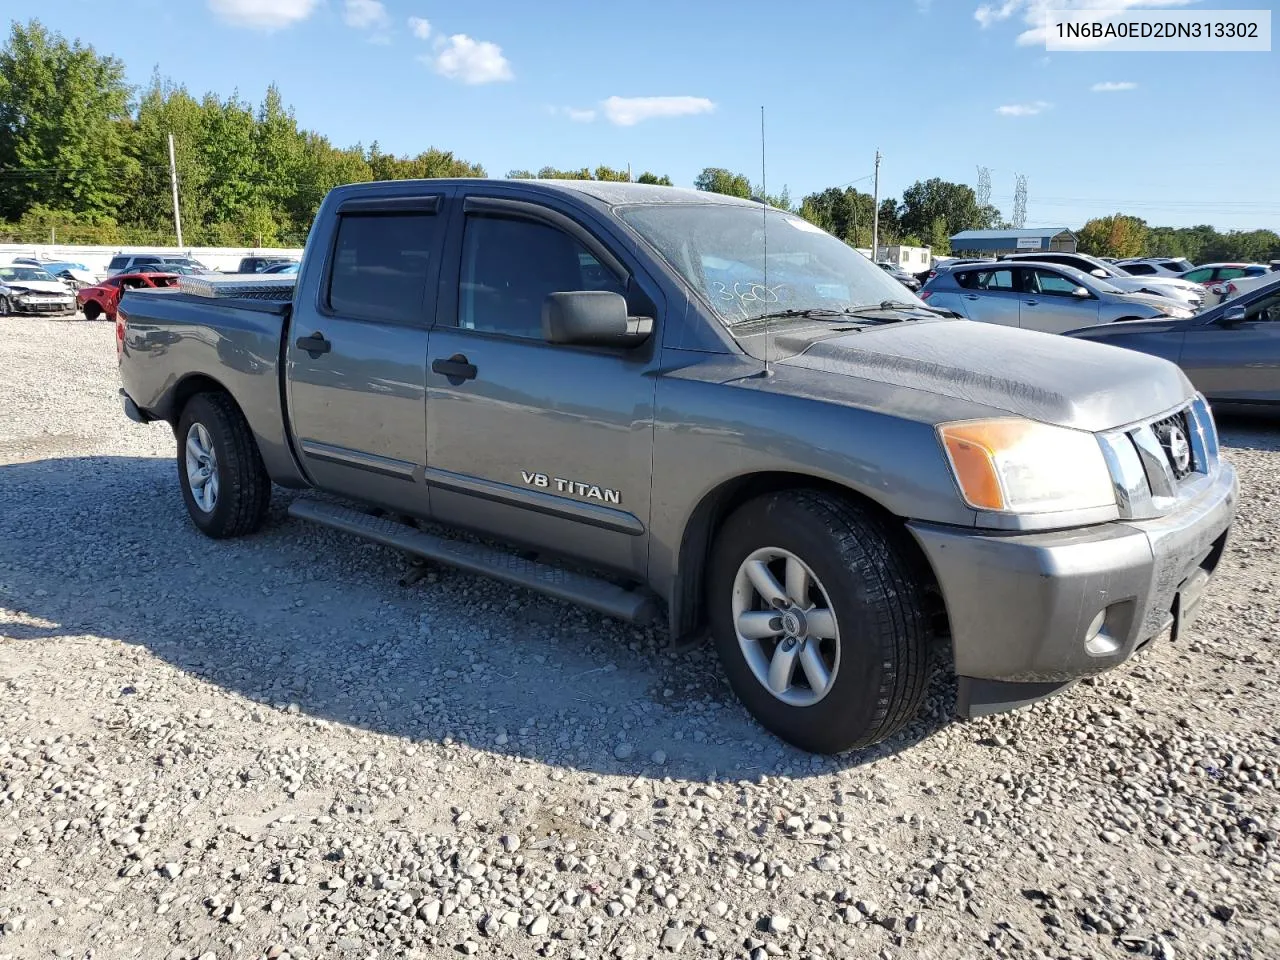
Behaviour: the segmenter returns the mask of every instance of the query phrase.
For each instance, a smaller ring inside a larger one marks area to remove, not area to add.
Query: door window
[[[438,220],[434,215],[421,213],[349,214],[339,218],[328,292],[328,306],[335,313],[355,319],[425,325],[423,298],[426,278],[436,240]]]
[[[1184,279],[1198,283],[1204,283],[1209,280],[1213,275],[1213,268],[1201,268],[1184,274]]]
[[[1032,272],[1029,292],[1052,296],[1074,297],[1074,291],[1079,284],[1064,276],[1050,271],[1037,269]]]
[[[1280,292],[1270,296],[1261,298],[1247,307],[1245,317],[1247,322],[1269,322],[1280,323]]]
[[[1219,268],[1215,279],[1222,280],[1233,279],[1241,277],[1245,275],[1245,270],[1241,268],[1231,267]]]
[[[542,339],[542,307],[548,295],[559,292],[601,290],[626,295],[626,285],[573,237],[552,226],[532,220],[470,215],[466,223],[463,242],[458,324],[463,329],[500,333],[530,339]]]
[[[1014,288],[1013,277],[1013,272],[1010,268],[1000,270],[981,271],[977,273],[974,283],[974,287],[979,290],[1012,292]]]
[[[1144,275],[1154,275],[1157,271],[1156,267],[1150,264],[1142,263],[1134,263],[1130,264],[1122,264],[1121,267],[1124,271],[1131,275],[1139,276]]]

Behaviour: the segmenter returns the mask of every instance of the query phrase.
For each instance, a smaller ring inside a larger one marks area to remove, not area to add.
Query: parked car
[[[1275,279],[1277,272],[1258,266],[1250,266],[1245,269],[1244,275],[1238,278],[1218,281],[1211,285],[1210,291],[1219,298],[1219,301],[1231,299],[1243,292],[1263,285]]]
[[[183,266],[194,273],[213,273],[207,266],[189,257],[179,255],[159,254],[116,254],[108,264],[107,273],[113,275],[129,272],[137,272],[144,267],[160,269],[172,272]]]
[[[1133,277],[1115,266],[1097,258],[1082,254],[1047,251],[1042,253],[1010,254],[1000,256],[1001,261],[1031,261],[1064,265],[1102,279],[1127,292],[1142,293],[1172,298],[1194,311],[1204,305],[1205,291],[1195,284],[1174,277]]]
[[[169,287],[176,283],[179,275],[175,273],[139,272],[114,275],[96,285],[82,288],[76,293],[76,299],[87,320],[97,320],[100,316],[114,322],[119,302],[125,291],[133,289],[148,289]]]
[[[1125,661],[1170,623],[1180,636],[1222,554],[1238,496],[1234,468],[1219,457],[1209,411],[1174,364],[1129,351],[938,316],[849,246],[795,215],[706,192],[623,183],[447,180],[354,184],[331,191],[318,210],[291,299],[245,299],[245,278],[195,278],[202,292],[129,291],[116,323],[125,414],[170,423],[177,437],[178,483],[191,522],[211,538],[247,535],[266,522],[272,483],[327,492],[387,512],[476,532],[483,540],[458,539],[319,497],[295,497],[289,514],[639,622],[659,616],[677,638],[711,631],[733,689],[767,728],[807,750],[836,751],[882,739],[916,714],[928,685],[932,630],[952,645],[964,715],[1010,709]],[[1196,459],[1120,456],[1137,442],[1157,452],[1173,421],[1194,436]]]
[[[49,261],[41,264],[42,269],[56,278],[63,280],[67,287],[74,292],[85,286],[93,285],[99,281],[99,277],[82,263],[66,261]]]
[[[266,272],[268,268],[297,262],[295,258],[280,256],[271,256],[249,256],[241,259],[236,272],[242,274]]]
[[[63,282],[40,267],[16,262],[0,267],[0,316],[19,314],[63,315],[75,313],[76,305],[74,296]]]
[[[893,278],[913,292],[919,290],[921,285],[920,281],[914,276],[904,270],[898,265],[891,262],[883,261],[876,264]]]
[[[280,263],[266,268],[261,272],[267,274],[277,274],[294,275],[299,272],[300,265],[298,261],[291,261],[284,263]]]
[[[1189,319],[1147,321],[1088,328],[1069,332],[1069,336],[1141,351],[1178,363],[1194,385],[1216,408],[1250,412],[1280,410],[1280,274],[1272,272],[1266,282]]]
[[[1116,267],[1131,275],[1137,276],[1178,277],[1195,268],[1193,264],[1184,258],[1147,257],[1149,258],[1130,258],[1113,261]]]
[[[1205,288],[1206,306],[1212,306],[1220,302],[1224,282],[1245,276],[1251,268],[1261,268],[1264,272],[1267,268],[1260,264],[1251,264],[1246,262],[1206,263],[1182,275],[1184,280],[1200,284]]]
[[[1057,264],[1028,261],[1002,261],[987,265],[972,265],[940,270],[919,295],[931,306],[949,309],[972,320],[1052,333],[1061,333],[1088,324],[1157,317],[1190,317],[1191,311],[1166,298],[1127,292],[1100,278]]]

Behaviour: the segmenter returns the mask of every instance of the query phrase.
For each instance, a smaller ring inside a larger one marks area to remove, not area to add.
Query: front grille
[[[1185,409],[1151,424],[1151,428],[1163,451],[1174,479],[1180,481],[1196,470],[1196,461],[1192,440],[1192,429]]]

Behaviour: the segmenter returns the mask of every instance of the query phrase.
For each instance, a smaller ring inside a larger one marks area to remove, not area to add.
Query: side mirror
[[[1075,286],[1072,291],[1072,296],[1079,298],[1089,298],[1092,296],[1089,290],[1083,286]]]
[[[542,313],[543,337],[548,343],[619,347],[634,347],[648,339],[653,329],[653,318],[628,316],[626,300],[621,295],[607,291],[574,291],[549,294],[544,303]]]
[[[1104,279],[1108,277],[1108,275],[1106,271],[1100,268],[1095,268],[1090,271],[1090,275],[1095,277]]]
[[[1241,305],[1228,307],[1219,322],[1221,326],[1230,327],[1245,322],[1246,318],[1246,308]]]

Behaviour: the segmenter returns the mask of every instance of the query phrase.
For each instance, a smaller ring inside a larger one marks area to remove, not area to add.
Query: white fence
[[[0,244],[0,263],[7,263],[20,257],[51,261],[69,261],[84,264],[91,272],[102,273],[113,256],[120,254],[157,254],[187,256],[219,271],[234,272],[242,257],[263,255],[287,256],[300,259],[303,249],[261,248],[245,248],[106,246],[31,244]]]

